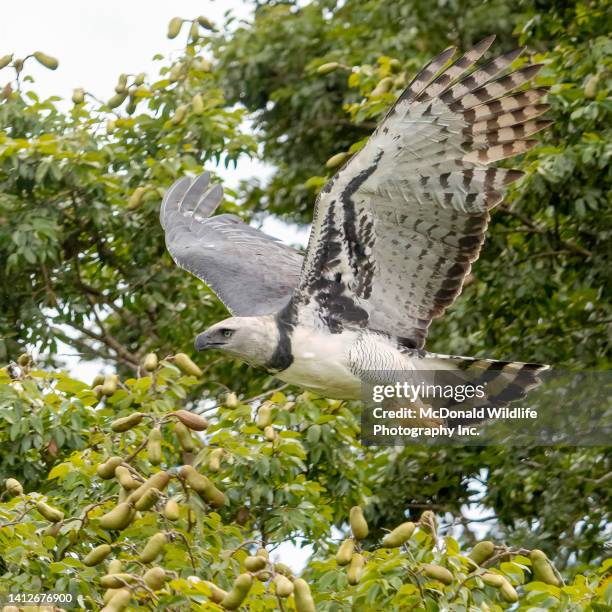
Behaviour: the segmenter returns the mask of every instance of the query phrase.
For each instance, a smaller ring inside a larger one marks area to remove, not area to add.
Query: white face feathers
[[[196,337],[195,348],[199,351],[213,349],[222,351],[255,366],[263,366],[270,361],[277,347],[279,335],[273,314],[264,316],[242,317],[231,317],[213,325]]]

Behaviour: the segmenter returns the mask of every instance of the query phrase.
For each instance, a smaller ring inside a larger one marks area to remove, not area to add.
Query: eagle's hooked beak
[[[211,339],[207,332],[203,332],[198,335],[195,339],[194,345],[196,351],[202,351],[208,349],[213,348],[214,344]]]

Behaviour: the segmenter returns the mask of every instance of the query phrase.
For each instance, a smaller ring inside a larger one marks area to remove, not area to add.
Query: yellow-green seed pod
[[[154,488],[149,488],[135,503],[136,510],[141,511],[146,511],[152,508],[158,502],[161,497],[161,493],[158,489]]]
[[[214,26],[212,22],[207,18],[204,16],[200,16],[196,19],[200,25],[206,29],[213,30],[214,30]]]
[[[1,69],[9,65],[13,59],[13,54],[9,54],[1,57],[0,58],[0,69]]]
[[[412,522],[407,521],[403,523],[383,537],[382,543],[383,547],[388,548],[394,548],[402,546],[412,535],[416,528],[416,525]]]
[[[102,386],[102,393],[106,396],[112,396],[117,390],[117,377],[112,375],[108,375],[110,376],[105,376],[105,380]]]
[[[189,356],[184,353],[179,353],[174,356],[173,361],[176,366],[185,374],[197,377],[202,377],[202,370],[191,360]],[[180,108],[184,109],[182,112],[183,117],[176,122],[180,122],[186,113],[187,107],[185,106],[179,106],[176,111],[175,118],[178,114]]]
[[[223,506],[225,503],[225,495],[205,476],[201,475],[192,465],[185,465],[180,468],[179,473],[180,477],[210,505],[216,508]]]
[[[63,512],[45,503],[45,502],[40,501],[36,503],[36,507],[40,514],[46,519],[54,523],[57,523],[63,520],[64,516]]]
[[[197,94],[193,96],[192,101],[192,108],[194,113],[197,114],[201,114],[204,110],[204,102],[201,94]]]
[[[181,409],[170,414],[175,417],[183,424],[190,429],[196,431],[204,431],[208,426],[208,421],[203,417],[187,410]]]
[[[363,570],[364,563],[364,559],[362,555],[358,553],[353,553],[348,570],[347,575],[347,579],[349,584],[354,586],[358,583],[361,577]]]
[[[264,429],[268,426],[272,424],[272,416],[273,404],[269,402],[264,402],[259,409],[257,413],[256,420],[256,426],[260,429]]]
[[[129,503],[136,503],[144,494],[148,489],[155,488],[162,492],[167,486],[171,477],[166,471],[160,471],[151,476],[141,485],[130,494],[129,499]]]
[[[103,529],[112,530],[123,530],[132,522],[135,512],[131,505],[127,502],[121,502],[114,508],[100,518],[100,525]]]
[[[501,588],[501,587],[506,579],[502,575],[489,572],[486,572],[479,576],[485,584],[492,587],[497,588]]]
[[[393,79],[390,77],[385,77],[379,82],[371,93],[371,97],[379,97],[383,95],[388,92],[391,88],[393,84]]]
[[[170,40],[176,38],[179,34],[184,20],[179,17],[175,17],[170,20],[168,25],[167,36]]]
[[[143,84],[147,75],[143,72],[137,74],[134,80],[135,85],[139,86]]]
[[[119,94],[121,94],[126,93],[128,89],[127,87],[128,75],[122,72],[119,76],[117,84],[115,87],[115,92]]]
[[[150,463],[154,465],[159,465],[162,460],[162,434],[159,427],[155,427],[150,431],[147,442],[147,457]]]
[[[117,93],[110,98],[107,103],[107,106],[112,109],[119,107],[126,100],[127,96],[127,91],[122,93]]]
[[[113,559],[108,565],[107,572],[107,574],[114,574],[121,573],[122,571],[122,563],[121,561],[117,559]]]
[[[131,92],[128,103],[125,110],[128,115],[132,115],[135,111],[137,106],[138,101],[135,96]]]
[[[94,387],[103,385],[103,384],[105,380],[105,376],[102,374],[97,374],[94,378],[91,384],[91,388],[93,389]]]
[[[592,74],[586,82],[584,89],[584,94],[587,99],[594,99],[597,95],[597,89],[600,78],[600,74]]]
[[[135,577],[128,573],[119,573],[117,574],[106,574],[100,578],[100,585],[105,588],[118,589],[124,587],[126,583],[129,584],[133,583],[135,581]]]
[[[200,38],[198,23],[193,21],[190,27],[189,37],[192,41],[196,41]]]
[[[519,598],[517,592],[508,580],[504,579],[502,584],[500,588],[500,593],[502,597],[505,601],[509,603],[513,603],[517,602]]]
[[[224,452],[222,448],[216,448],[211,452],[208,463],[208,467],[211,472],[218,472],[220,469],[221,460]]]
[[[275,572],[284,575],[289,578],[293,578],[293,572],[290,567],[282,563],[274,563],[274,568]]]
[[[137,412],[130,415],[114,420],[111,424],[111,429],[115,432],[124,432],[136,426],[143,420],[144,414],[139,412]]]
[[[173,116],[171,118],[171,122],[173,125],[177,125],[181,123],[185,118],[187,114],[188,109],[186,105],[179,105],[176,109]],[[199,374],[195,374],[195,369],[194,373],[186,372],[185,373],[196,376],[201,376],[202,373],[200,369],[185,355],[189,360],[197,369],[199,372]],[[175,362],[178,366],[177,360],[175,355]],[[183,353],[179,355],[184,355]],[[182,370],[184,368],[179,368]],[[180,359],[183,361],[183,358]]]
[[[173,499],[169,499],[166,503],[164,509],[164,515],[167,519],[171,521],[177,521],[180,517],[180,509],[177,501]]]
[[[294,585],[288,578],[281,574],[277,574],[274,579],[275,591],[278,596],[284,598],[290,596],[294,591]]]
[[[171,82],[175,82],[179,80],[184,74],[185,66],[181,63],[174,65],[171,69],[168,74],[168,78]]]
[[[140,483],[132,477],[130,470],[126,467],[120,464],[115,470],[115,475],[118,481],[123,488],[127,490],[133,490],[139,487]]]
[[[53,523],[45,529],[44,534],[44,535],[54,537],[52,538],[57,538],[58,535],[62,526],[62,522],[56,522],[58,523]],[[72,531],[68,533],[70,533],[70,537],[72,535]]]
[[[96,472],[98,476],[104,479],[109,479],[114,477],[116,468],[123,463],[123,457],[113,456],[97,466]]]
[[[148,563],[154,561],[163,551],[168,541],[166,534],[162,532],[159,532],[150,537],[139,556],[139,560],[144,563]]]
[[[437,532],[437,521],[435,515],[432,511],[427,510],[422,513],[419,522],[420,526],[424,529],[430,533],[435,537]]]
[[[399,71],[401,67],[401,62],[397,59],[393,58],[389,61],[389,65],[392,71],[395,72]]]
[[[56,70],[59,64],[57,59],[44,53],[40,51],[36,51],[33,55],[36,60],[42,65],[47,68],[51,70]]]
[[[530,559],[532,563],[533,575],[535,580],[541,582],[558,587],[563,585],[555,573],[553,568],[543,551],[535,549],[530,552]]]
[[[73,103],[76,104],[81,104],[84,102],[85,98],[85,92],[83,88],[77,88],[73,90],[72,98],[71,98]]]
[[[90,567],[97,565],[106,559],[112,550],[110,545],[106,544],[103,544],[98,546],[92,550],[87,554],[83,560],[83,565]]]
[[[8,494],[12,497],[20,496],[24,493],[23,487],[19,481],[13,478],[8,478],[5,482],[5,488]]]
[[[354,552],[355,545],[355,541],[351,538],[346,538],[340,546],[336,554],[336,562],[339,566],[343,566],[348,565],[351,561],[352,556]]]
[[[107,589],[104,594],[103,596],[103,600],[104,604],[108,604],[112,597],[117,593],[118,589]]]
[[[174,432],[181,447],[183,451],[188,452],[193,452],[196,447],[193,439],[187,427],[185,427],[182,423],[178,422],[174,427]]]
[[[262,557],[267,560],[269,560],[269,555],[268,551],[264,548],[258,548],[256,552],[256,556]]]
[[[133,210],[139,207],[143,200],[143,198],[147,190],[147,188],[141,186],[136,188],[132,193],[128,200],[127,205],[127,210]]]
[[[166,573],[163,568],[159,567],[153,567],[145,572],[143,576],[144,581],[151,589],[155,591],[160,589],[164,586],[166,579]]]
[[[154,353],[148,353],[145,357],[143,361],[143,369],[149,372],[155,371],[158,366],[158,356]]]
[[[32,360],[31,356],[27,353],[24,353],[18,356],[17,362],[20,366],[24,367],[28,366],[31,362]]]
[[[250,574],[245,573],[238,576],[234,582],[231,590],[224,598],[220,604],[227,610],[234,610],[238,609],[246,597],[252,585],[252,578]]]
[[[265,439],[269,442],[274,442],[277,438],[277,434],[273,427],[271,425],[264,427],[264,433]]]
[[[342,152],[337,154],[336,154],[327,160],[326,164],[325,164],[327,168],[331,169],[341,165],[349,158],[350,154],[347,152]]]
[[[239,404],[239,401],[236,394],[233,392],[231,392],[226,395],[224,403],[225,406],[230,409],[236,408]]]
[[[453,576],[451,572],[447,569],[441,566],[434,564],[424,564],[422,568],[423,573],[429,578],[436,580],[446,585],[452,584],[453,580]]]
[[[369,532],[368,525],[361,508],[357,506],[353,506],[350,511],[349,519],[351,530],[355,539],[360,540],[365,539]]]
[[[317,73],[323,75],[328,74],[336,70],[340,67],[340,64],[336,62],[329,62],[321,65],[317,68]]]
[[[494,542],[489,541],[481,541],[476,544],[472,550],[467,556],[478,565],[482,565],[486,561],[493,556],[495,548]]]
[[[95,396],[98,401],[102,399],[103,395],[102,390],[102,385],[96,385],[92,390]]]
[[[260,556],[247,556],[244,561],[244,566],[247,571],[252,572],[256,572],[261,570],[265,568],[267,564],[266,559]]]
[[[107,605],[100,612],[121,612],[126,609],[130,602],[132,595],[132,591],[127,588],[122,588],[115,590]]]
[[[222,589],[218,587],[213,583],[208,581],[202,581],[211,591],[210,600],[215,603],[221,603],[226,596],[227,596],[227,592]]]
[[[308,584],[305,580],[298,578],[293,581],[294,591],[294,598],[296,610],[298,612],[316,612],[314,601]]]

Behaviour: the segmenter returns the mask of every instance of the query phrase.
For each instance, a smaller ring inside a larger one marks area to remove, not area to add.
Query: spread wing
[[[546,90],[540,88],[511,93],[532,78],[541,66],[532,65],[498,77],[522,51],[516,49],[468,73],[495,39],[489,37],[448,66],[455,49],[448,49],[432,60],[414,79],[364,146],[324,187],[318,199],[304,266],[293,302],[300,320],[339,332],[346,323],[387,332],[402,338],[406,346],[422,348],[431,319],[441,314],[455,300],[484,240],[490,209],[502,201],[501,188],[523,175],[518,171],[491,167],[490,163],[528,151],[537,141],[527,138],[551,123],[534,119],[547,110],[547,105],[537,103]]]
[[[268,314],[278,311],[286,305],[297,285],[303,258],[298,251],[281,243],[276,239],[242,222],[236,215],[224,214],[210,217],[221,201],[223,193],[220,185],[210,186],[210,173],[204,173],[195,179],[183,178],[174,183],[163,199],[160,214],[161,224],[165,231],[166,246],[175,262],[208,284],[234,316],[246,316]]]

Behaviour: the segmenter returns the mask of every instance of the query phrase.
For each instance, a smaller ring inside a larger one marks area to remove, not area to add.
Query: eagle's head
[[[231,317],[213,325],[195,338],[195,349],[199,351],[213,349],[220,350],[232,356],[242,360],[254,366],[265,366],[272,358],[278,342],[278,331],[273,316],[253,316],[249,317]]]

